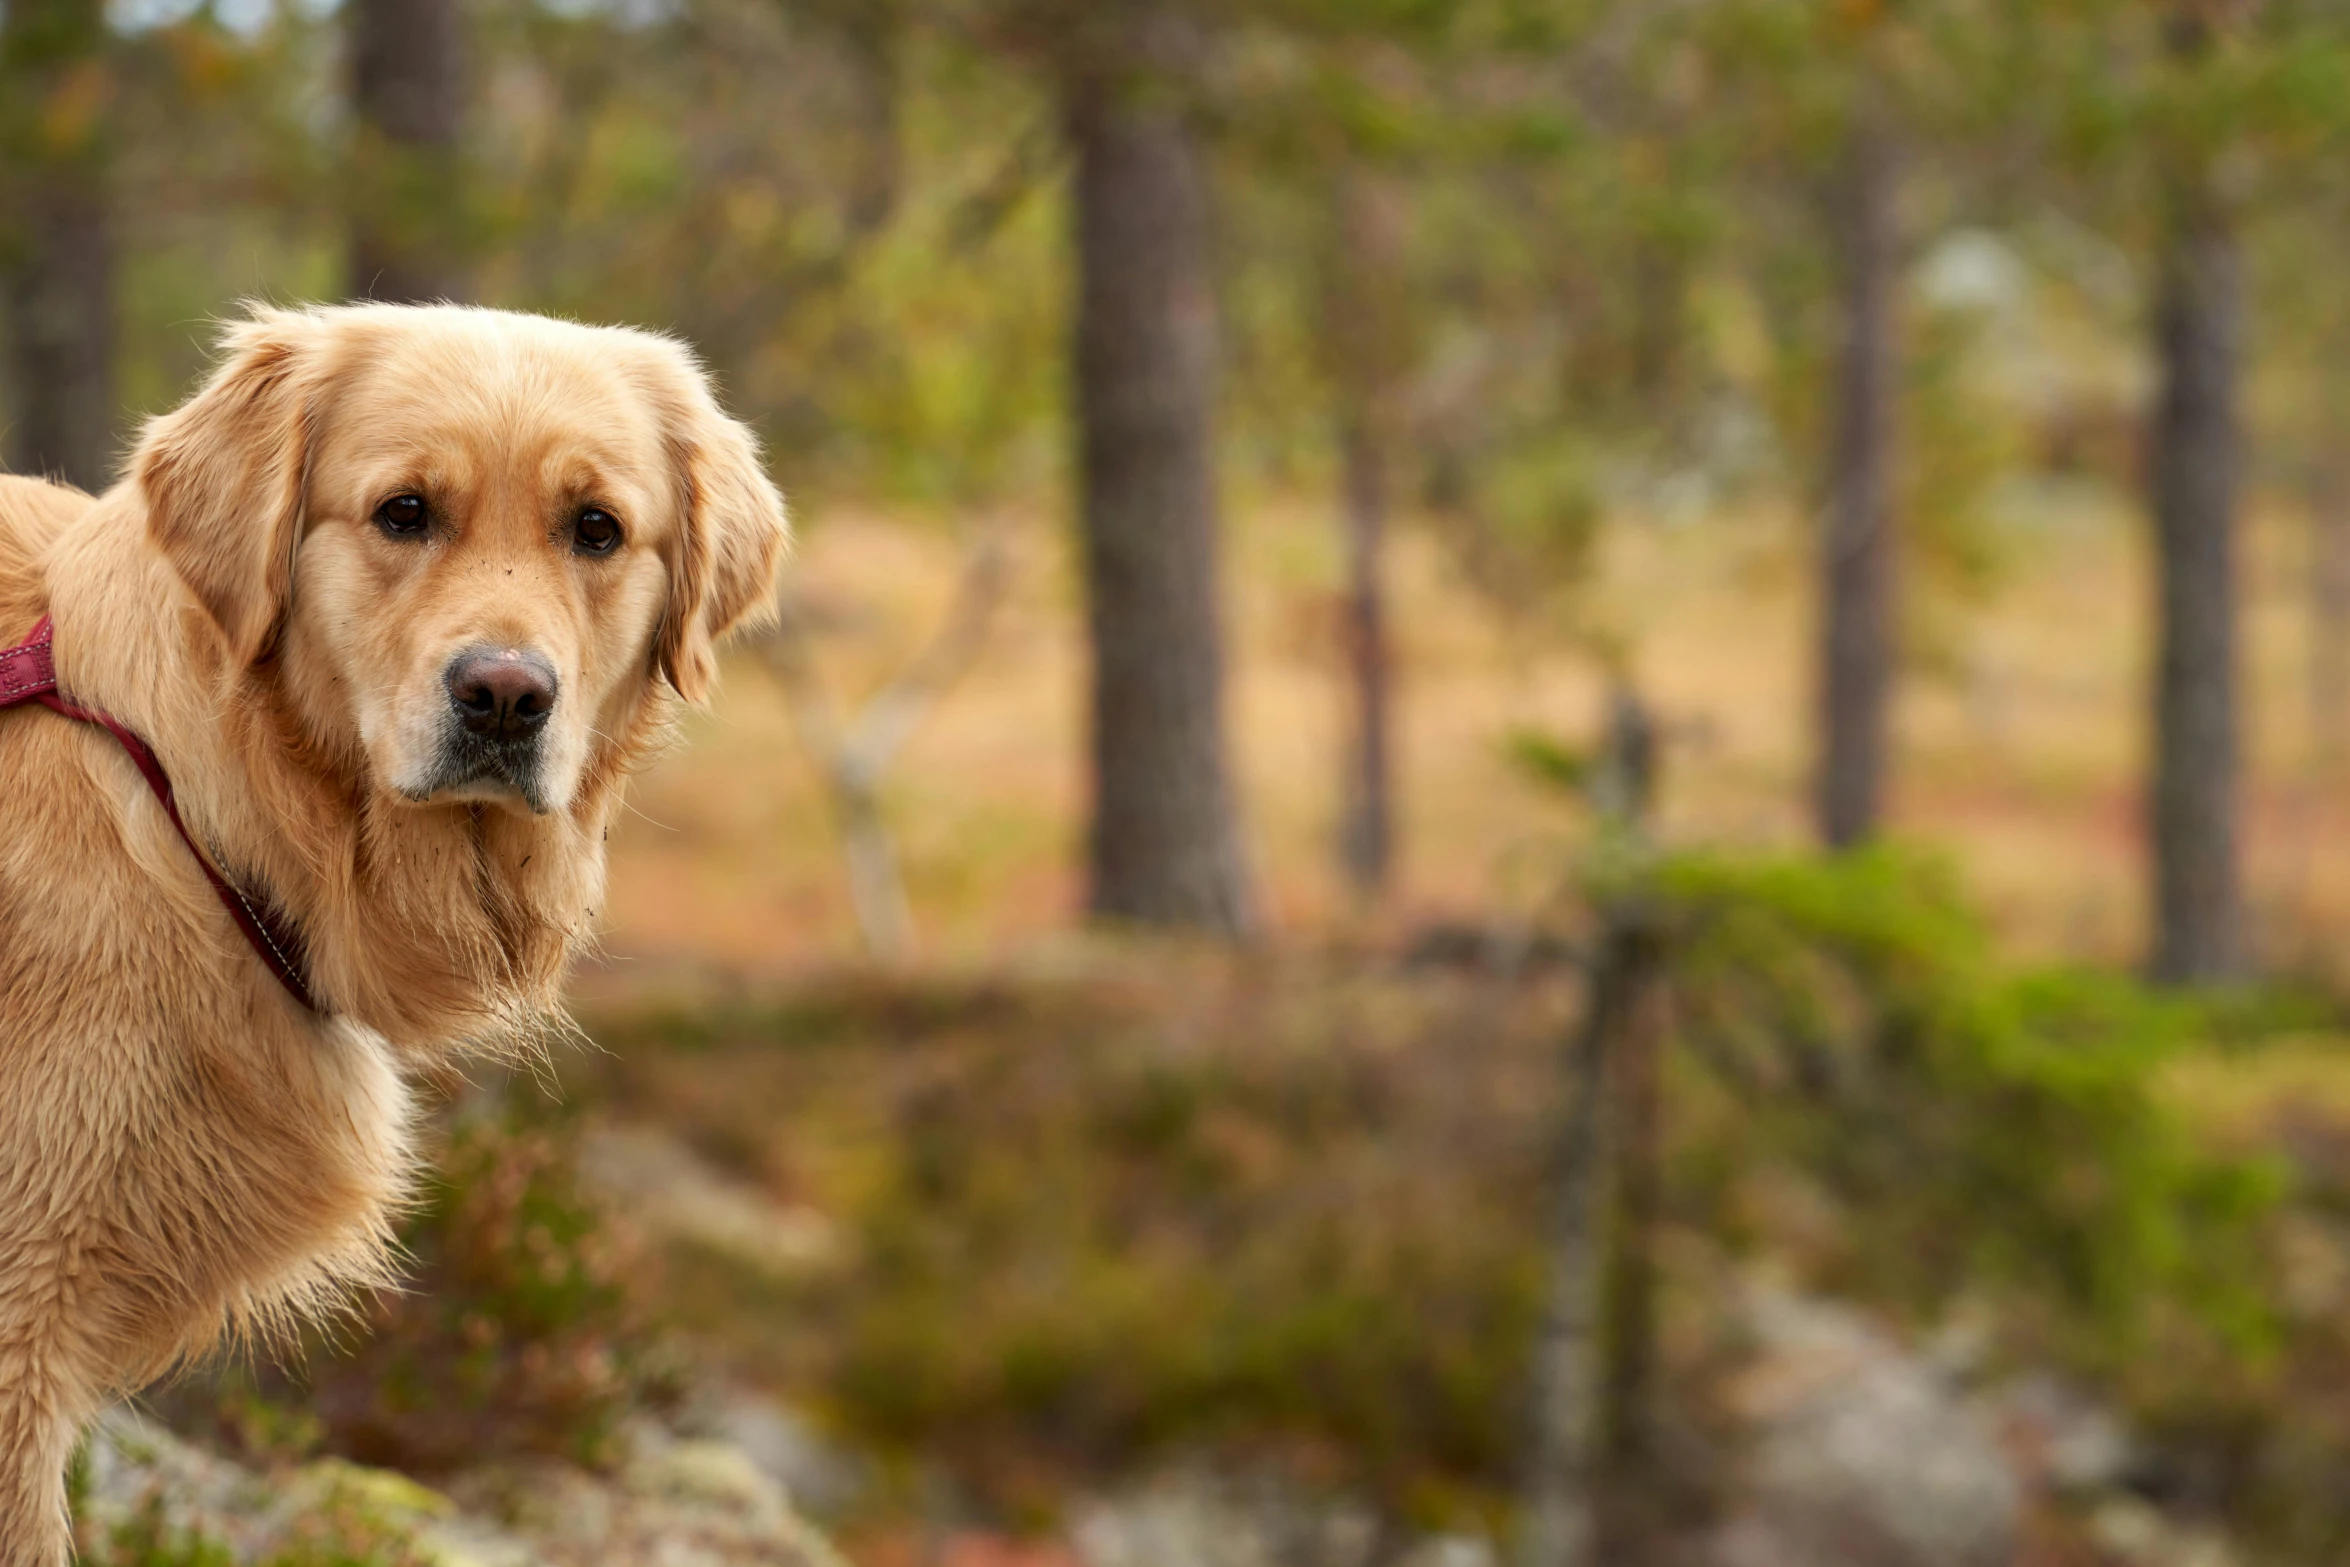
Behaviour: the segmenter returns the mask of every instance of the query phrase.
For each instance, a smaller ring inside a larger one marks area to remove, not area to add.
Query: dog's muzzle
[[[518,794],[535,813],[548,809],[540,786],[542,735],[558,699],[558,679],[550,660],[532,649],[476,645],[460,651],[448,665],[444,676],[448,699],[438,766],[424,797],[486,785]]]

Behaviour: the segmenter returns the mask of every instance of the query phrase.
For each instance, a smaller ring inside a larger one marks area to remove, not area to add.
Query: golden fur
[[[220,1339],[312,1309],[385,1276],[386,1228],[410,1164],[408,1073],[552,1016],[562,975],[603,897],[603,839],[627,772],[657,745],[675,697],[700,700],[713,674],[713,640],[766,605],[786,538],[785,514],[746,430],[719,412],[691,355],[659,336],[472,309],[367,307],[257,312],[226,330],[222,365],[190,403],[148,425],[124,480],[99,497],[0,476],[0,646],[51,613],[64,692],[139,731],[167,768],[188,827],[230,879],[266,894],[301,927],[320,1012],[303,1011],[246,945],[124,752],[105,731],[28,706],[0,714],[0,1567],[54,1567],[67,1552],[61,1473],[80,1429],[104,1402]],[[543,654],[560,680],[530,807],[515,789],[435,787],[430,753],[446,723],[453,652],[484,643]],[[568,529],[591,502],[621,519],[624,541],[604,559],[577,554]],[[376,510],[402,492],[426,496],[436,519],[429,540],[387,534]]]

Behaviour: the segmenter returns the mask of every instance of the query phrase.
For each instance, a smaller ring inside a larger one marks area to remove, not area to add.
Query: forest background
[[[2350,213],[2350,13],[2315,0],[822,0],[9,0],[0,13],[0,395],[9,465],[100,487],[143,418],[184,397],[238,300],[447,299],[658,327],[693,343],[762,440],[800,531],[779,630],[743,652],[614,837],[609,925],[575,1008],[606,1046],[444,1112],[449,1174],[414,1238],[428,1292],[303,1372],[230,1373],[173,1417],[259,1462],[332,1450],[432,1477],[506,1448],[609,1464],[596,1441],[699,1376],[775,1396],[879,1467],[839,1528],[876,1561],[910,1538],[1059,1539],[1084,1501],[1182,1458],[1358,1499],[1396,1539],[1478,1539],[1536,1566],[1714,1550],[1768,1502],[1728,1366],[1752,1366],[1754,1279],[1851,1305],[1904,1344],[1984,1323],[1972,1379],[2061,1374],[2133,1433],[2115,1494],[2264,1559],[2327,1561],[2343,1546],[2350,1121],[2340,953],[2350,913],[2350,307],[2336,278]],[[655,1136],[824,1242],[780,1273],[672,1236],[631,1280],[526,1307],[494,1255],[466,1276],[450,1234],[538,1234],[476,1193],[557,1184]],[[2008,1551],[2119,1551],[2106,1511],[2020,1458]],[[548,1345],[587,1343],[611,1365],[689,1364],[545,1386]]]

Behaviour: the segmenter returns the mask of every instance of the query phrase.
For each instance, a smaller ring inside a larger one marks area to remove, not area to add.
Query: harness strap
[[[0,709],[36,701],[66,718],[103,727],[119,742],[143,777],[241,933],[280,984],[307,1010],[320,1010],[305,979],[306,953],[299,931],[267,899],[251,900],[219,871],[186,826],[177,807],[171,782],[152,750],[140,736],[109,715],[71,703],[60,694],[53,659],[53,628],[50,618],[44,615],[25,642],[0,652]]]

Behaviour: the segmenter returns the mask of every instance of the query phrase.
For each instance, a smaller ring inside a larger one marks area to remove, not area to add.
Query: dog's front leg
[[[70,1371],[54,1342],[42,1343],[20,1333],[28,1324],[0,1320],[0,1400],[0,1567],[63,1567],[71,1553],[65,1474],[81,1431],[99,1403],[93,1385]]]
[[[0,1387],[0,1567],[64,1567],[71,1553],[65,1475],[82,1423],[36,1400],[23,1399],[17,1387]]]

